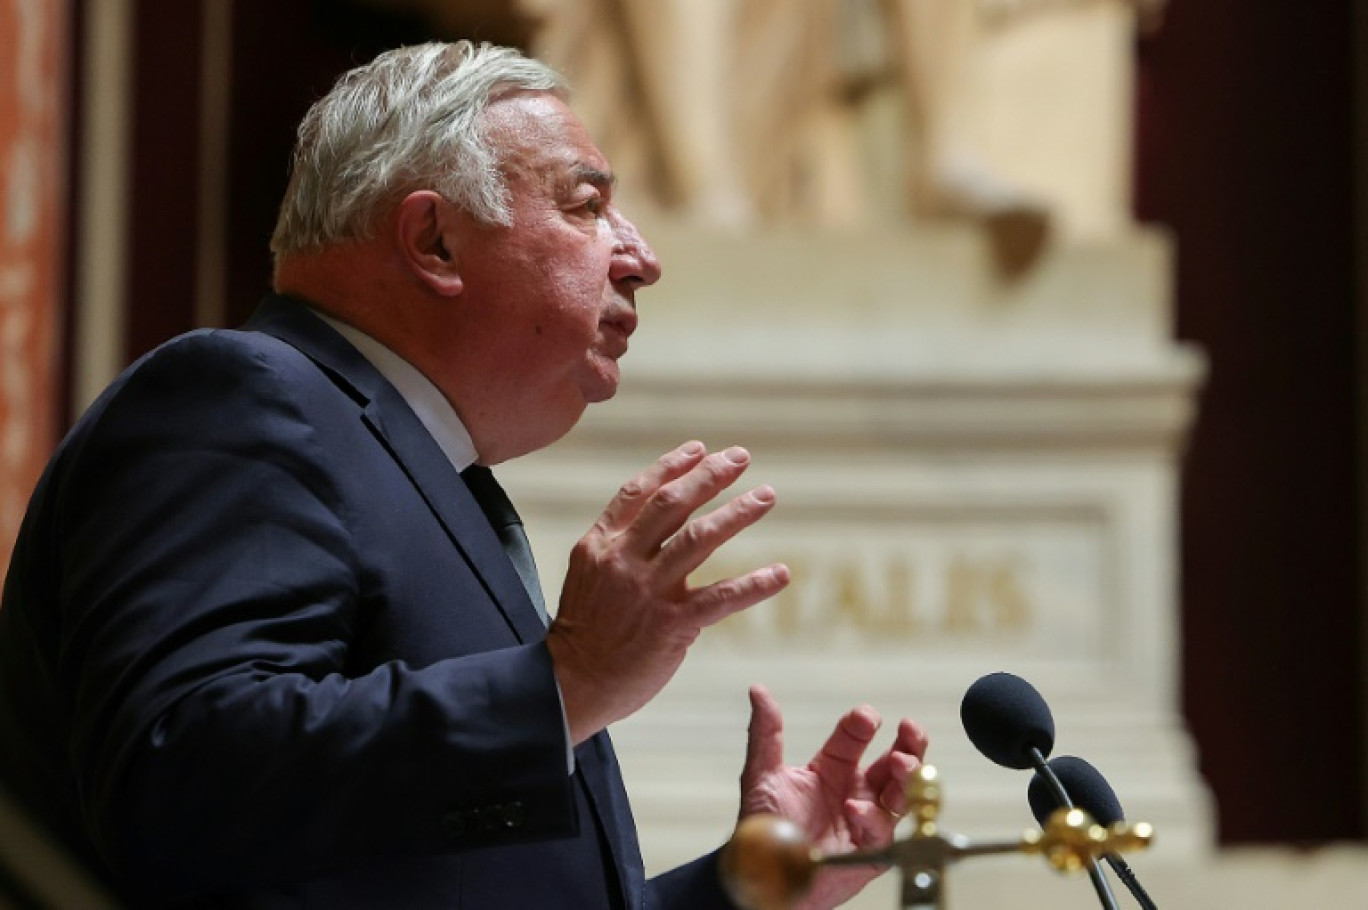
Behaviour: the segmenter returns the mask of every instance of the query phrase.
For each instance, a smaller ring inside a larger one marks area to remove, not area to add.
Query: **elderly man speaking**
[[[573,551],[550,626],[519,520],[488,468],[557,441],[592,403],[611,398],[638,317],[635,296],[661,276],[655,253],[615,205],[613,172],[566,104],[566,91],[554,71],[509,49],[460,43],[404,47],[347,74],[305,117],[275,235],[275,290],[242,329],[191,332],[148,354],[116,380],[64,440],[36,489],[7,578],[0,618],[0,780],[128,905],[254,908],[705,908],[730,906],[718,885],[715,854],[647,881],[625,792],[606,728],[645,705],[671,678],[704,628],[783,589],[790,573],[777,564],[698,588],[686,579],[716,548],[769,513],[776,493],[761,485],[701,513],[748,468],[748,452],[685,442],[625,484]],[[755,687],[739,813],[780,812],[829,849],[886,844],[926,739],[912,721],[901,721],[888,751],[861,766],[880,719],[868,706],[850,711],[807,766],[783,764],[779,707]],[[807,905],[832,907],[857,892],[877,870],[824,871]]]

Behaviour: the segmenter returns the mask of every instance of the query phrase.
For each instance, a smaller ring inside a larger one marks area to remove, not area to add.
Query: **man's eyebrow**
[[[575,183],[588,183],[599,188],[605,188],[614,186],[618,179],[612,172],[586,165],[576,165],[571,172]]]

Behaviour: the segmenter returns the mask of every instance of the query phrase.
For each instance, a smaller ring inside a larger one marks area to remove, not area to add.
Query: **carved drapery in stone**
[[[798,223],[848,226],[916,218],[968,217],[985,220],[1010,216],[1052,221],[1066,236],[1115,234],[1129,223],[1130,37],[1137,21],[1153,22],[1164,4],[1155,0],[690,0],[520,0],[537,25],[534,52],[567,72],[576,88],[576,105],[604,150],[624,174],[629,197],[707,223]]]

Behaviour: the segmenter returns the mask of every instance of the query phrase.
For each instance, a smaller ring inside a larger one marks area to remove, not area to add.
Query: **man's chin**
[[[586,396],[586,401],[591,404],[601,403],[609,400],[614,397],[617,391],[616,384],[605,388],[595,389],[591,394]]]
[[[583,390],[586,401],[590,403],[598,403],[612,398],[616,394],[620,381],[620,371],[616,361],[607,360],[596,364],[597,368],[594,372],[593,376],[584,383]]]

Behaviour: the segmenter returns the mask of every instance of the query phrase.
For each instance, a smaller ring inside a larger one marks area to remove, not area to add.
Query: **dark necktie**
[[[548,616],[531,548],[520,517],[504,490],[487,467],[473,464],[460,474],[501,541],[504,550],[512,562],[544,625],[548,623]]]

